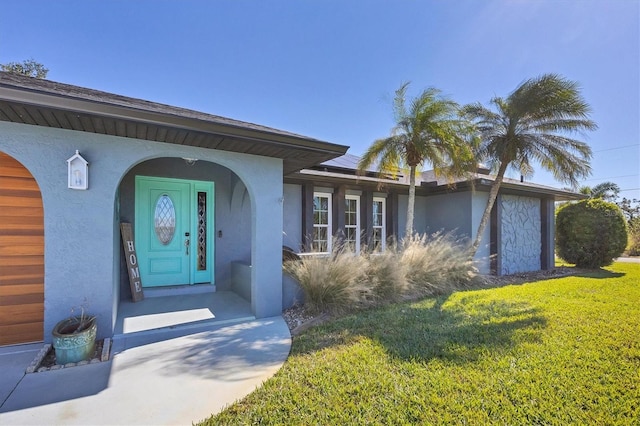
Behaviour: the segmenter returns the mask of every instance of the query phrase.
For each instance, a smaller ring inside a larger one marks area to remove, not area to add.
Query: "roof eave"
[[[45,110],[62,112],[66,114],[82,114],[122,122],[133,122],[149,126],[169,128],[181,131],[197,132],[222,137],[229,137],[289,151],[289,157],[284,155],[280,157],[285,161],[285,173],[289,173],[304,167],[308,167],[344,154],[349,146],[335,144],[260,126],[255,126],[261,128],[251,128],[251,124],[228,120],[232,123],[216,122],[213,115],[210,120],[142,108],[146,104],[157,107],[162,105],[130,98],[124,98],[141,105],[128,106],[44,90],[17,85],[0,79],[0,101],[17,106],[27,106]],[[29,117],[21,117],[10,121],[26,124],[47,125],[40,123],[32,123]],[[310,157],[305,160],[306,152]],[[286,161],[291,158],[291,165]],[[179,111],[183,109],[170,107]],[[185,114],[193,111],[185,110]],[[162,139],[157,142],[167,142]]]
[[[134,120],[147,124],[169,126],[181,129],[200,131],[225,136],[240,137],[244,139],[294,145],[307,149],[332,152],[339,156],[345,153],[348,147],[318,140],[290,135],[284,135],[267,131],[250,129],[223,123],[219,123],[157,112],[88,100],[29,90],[21,90],[2,86],[0,99],[42,107],[96,115],[121,120]],[[265,135],[270,135],[266,139]]]

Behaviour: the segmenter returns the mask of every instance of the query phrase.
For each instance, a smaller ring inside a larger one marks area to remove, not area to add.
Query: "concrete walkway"
[[[636,256],[634,257],[621,257],[616,259],[617,262],[632,263],[640,263],[640,257]]]
[[[291,340],[288,328],[281,316],[228,325],[204,324],[202,330],[191,330],[189,335],[160,335],[156,333],[137,333],[135,338],[114,340],[111,361],[47,372],[24,374],[25,369],[43,345],[25,345],[0,348],[0,425],[159,425],[190,424],[204,419],[250,393],[278,370],[289,355]]]

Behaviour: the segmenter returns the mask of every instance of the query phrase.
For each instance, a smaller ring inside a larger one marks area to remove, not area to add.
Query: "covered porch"
[[[208,328],[251,321],[256,319],[251,309],[251,303],[231,291],[222,291],[212,292],[210,286],[195,286],[190,288],[169,288],[158,290],[153,290],[145,292],[145,299],[139,302],[121,301],[118,307],[117,316],[113,338],[115,351],[120,347],[130,347],[176,337],[197,333]]]
[[[280,130],[199,112],[64,84],[2,73],[0,92],[0,150],[22,164],[40,187],[44,216],[44,303],[42,328],[45,341],[50,341],[50,331],[60,319],[68,317],[70,310],[83,307],[97,317],[98,339],[124,332],[125,321],[117,328],[128,301],[120,226],[125,221],[136,225],[135,178],[139,176],[164,179],[166,193],[186,179],[189,186],[175,190],[183,194],[206,194],[207,212],[215,212],[207,228],[208,242],[202,264],[210,274],[203,278],[200,263],[191,262],[199,247],[193,245],[196,227],[189,223],[173,236],[163,236],[159,241],[180,242],[186,261],[173,270],[196,270],[188,277],[152,284],[163,286],[181,284],[189,287],[204,283],[220,292],[233,290],[232,264],[239,262],[245,265],[240,293],[250,305],[250,311],[257,319],[281,314],[282,307],[282,263],[280,254],[282,242],[283,175],[343,154],[347,148]],[[80,190],[68,187],[67,158],[78,151],[89,164],[86,187]],[[158,307],[128,318],[148,317],[134,321],[141,328],[154,326],[141,324],[164,312]],[[180,297],[171,296],[175,318],[181,316]],[[211,308],[216,318],[220,318],[219,308]],[[202,189],[200,182],[216,184]],[[167,205],[156,201],[151,207]]]

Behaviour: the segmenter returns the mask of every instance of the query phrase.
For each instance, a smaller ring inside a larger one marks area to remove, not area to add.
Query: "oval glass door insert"
[[[174,205],[171,199],[167,194],[163,194],[157,201],[154,214],[154,228],[156,235],[161,243],[164,245],[168,245],[171,241],[175,233],[176,221],[176,213]]]

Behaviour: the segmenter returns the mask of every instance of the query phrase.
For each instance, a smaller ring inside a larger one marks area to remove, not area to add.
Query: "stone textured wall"
[[[540,199],[508,195],[503,195],[501,199],[501,274],[511,274],[521,272],[540,270],[541,266],[540,262],[541,248],[541,232]]]

